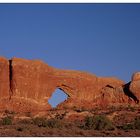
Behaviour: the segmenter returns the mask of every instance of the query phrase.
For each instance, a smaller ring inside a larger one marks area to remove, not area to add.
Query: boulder
[[[132,76],[131,80],[133,81],[137,81],[140,80],[140,72],[135,72]]]
[[[140,72],[137,72],[132,75],[132,80],[130,84],[130,91],[136,96],[139,101],[140,99]]]

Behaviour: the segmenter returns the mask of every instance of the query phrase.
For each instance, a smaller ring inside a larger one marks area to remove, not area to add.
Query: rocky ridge
[[[91,109],[97,107],[101,107],[101,108],[114,105],[118,105],[133,104],[135,105],[139,103],[140,95],[139,96],[140,86],[140,72],[134,73],[132,77],[132,81],[128,83],[114,77],[98,77],[95,75],[85,72],[70,70],[63,70],[54,68],[39,60],[29,60],[18,58],[13,58],[9,60],[3,57],[0,57],[0,111],[9,110],[20,112],[34,112],[47,111],[51,109],[51,107],[48,101],[56,89],[59,89],[63,91],[68,95],[68,99],[56,107],[60,109],[71,108],[75,107],[80,108]]]

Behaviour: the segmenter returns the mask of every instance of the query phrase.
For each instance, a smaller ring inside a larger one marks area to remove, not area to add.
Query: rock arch
[[[56,108],[58,105],[62,103],[68,99],[68,95],[62,90],[59,88],[55,89],[55,90],[52,95],[48,101],[48,102],[51,106],[52,108]]]
[[[85,72],[70,70],[62,70],[54,68],[41,61],[37,60],[29,60],[17,58],[12,58],[10,61],[4,58],[0,58],[0,82],[1,80],[0,89],[0,110],[10,109],[22,112],[31,111],[46,111],[52,109],[48,102],[48,100],[54,92],[57,87],[62,90],[70,97],[67,101],[58,106],[58,108],[68,107],[70,108],[74,106],[80,107],[91,108],[97,105],[98,106],[103,103],[110,104],[127,103],[128,97],[124,93],[122,89],[125,83],[123,81],[113,77],[98,77],[95,75]],[[109,85],[113,88],[111,90],[105,86]],[[102,94],[105,94],[104,99]]]

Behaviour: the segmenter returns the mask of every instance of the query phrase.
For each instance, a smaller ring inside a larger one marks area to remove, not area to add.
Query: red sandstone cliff
[[[123,81],[116,78],[110,77],[98,77],[94,75],[89,73],[71,70],[62,70],[54,68],[49,66],[43,62],[38,60],[27,60],[18,58],[14,58],[10,60],[1,57],[0,60],[0,110],[7,110],[5,109],[12,110],[21,112],[38,111],[43,111],[51,109],[51,107],[48,102],[48,100],[56,89],[58,88],[64,91],[69,96],[68,100],[58,106],[58,108],[62,108],[69,107],[67,108],[78,107],[83,107],[89,109],[93,108],[96,106],[101,107],[105,107],[108,105],[114,105],[128,103],[129,99],[130,99],[134,102],[138,103],[140,98],[138,94],[140,90],[140,79],[132,78],[132,83],[128,85],[123,82]],[[136,82],[134,79],[137,79]],[[137,75],[139,74],[134,74]],[[137,77],[139,76],[134,76]]]

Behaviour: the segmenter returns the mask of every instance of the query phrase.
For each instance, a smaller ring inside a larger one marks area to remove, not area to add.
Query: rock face
[[[130,90],[139,100],[140,98],[140,72],[137,72],[132,75],[132,80],[130,86]]]
[[[48,102],[48,100],[56,89],[59,89],[63,91],[68,95],[68,99],[64,102],[59,105],[58,104],[58,108],[72,108],[74,107],[90,109],[94,108],[95,106],[100,107],[105,107],[109,105],[116,105],[121,104],[128,103],[129,95],[127,95],[127,90],[124,90],[125,83],[121,80],[111,77],[98,77],[95,75],[84,72],[77,71],[71,70],[62,70],[51,67],[41,61],[37,60],[28,60],[17,58],[12,58],[10,61],[5,58],[0,58],[0,110],[7,110],[5,109],[12,110],[18,112],[31,112],[46,111],[52,109]],[[139,73],[138,76],[133,76],[132,84],[130,88],[134,94],[138,95],[137,90],[139,91],[139,77]],[[133,83],[137,81],[137,88],[134,88]]]
[[[2,109],[7,107],[7,103],[9,100],[11,95],[10,94],[10,89],[9,74],[9,61],[6,59],[2,57],[0,59],[0,110],[2,110]]]
[[[9,89],[10,91],[9,86],[10,85],[9,78],[9,61],[4,58],[0,58],[0,99],[3,98],[9,97]]]

